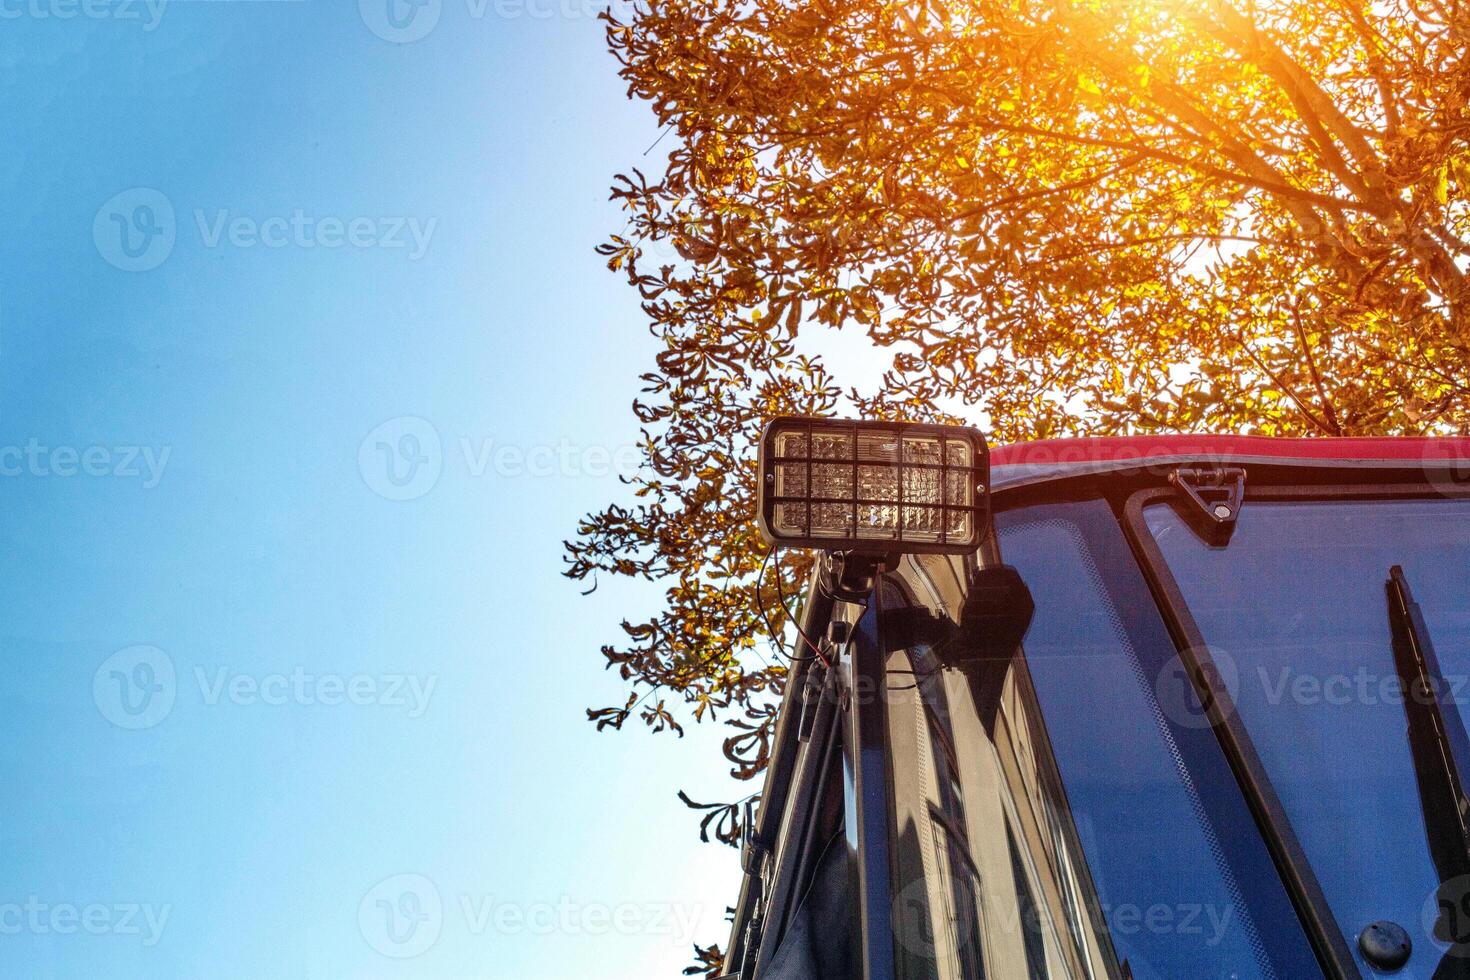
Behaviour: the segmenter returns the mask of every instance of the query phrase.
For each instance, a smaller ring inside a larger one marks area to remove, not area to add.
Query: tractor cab
[[[761,527],[772,544],[819,551],[759,808],[746,816],[742,884],[724,971],[743,980],[1302,980],[1306,978],[1470,978],[1470,738],[1470,440],[1178,437],[1036,442],[990,450],[971,429],[782,418],[769,426],[761,449]]]

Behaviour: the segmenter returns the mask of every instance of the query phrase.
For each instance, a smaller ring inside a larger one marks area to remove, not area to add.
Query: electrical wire
[[[776,645],[778,654],[794,664],[812,660],[813,656],[799,656],[786,653],[783,638],[774,628],[764,605],[762,594],[762,588],[767,568],[776,549],[773,545],[767,552],[757,576],[755,595],[758,610],[770,637]],[[829,661],[795,621],[786,606],[784,596],[780,583],[780,570],[778,565],[776,572],[777,577],[776,590],[783,611],[796,627],[798,632],[817,658],[827,667],[831,666]]]
[[[831,664],[819,647],[802,628],[797,618],[789,614],[792,623],[801,638],[826,667],[830,668]],[[783,610],[787,609],[786,600],[782,590],[782,579],[778,562],[776,572],[776,587],[778,598],[782,606]],[[771,552],[775,551],[773,545]]]
[[[884,673],[891,675],[902,675],[916,678],[915,682],[899,686],[891,686],[886,689],[891,692],[896,692],[921,689],[924,682],[941,673],[943,668],[940,666],[927,671],[920,672],[916,671],[895,670],[891,669]]]
[[[757,608],[768,634],[775,645],[777,654],[793,663],[811,659],[795,657],[787,653],[784,648],[785,644],[780,635],[775,631],[764,605],[762,593],[763,584],[767,567],[775,550],[774,546],[768,550],[759,569],[755,586],[755,596]]]

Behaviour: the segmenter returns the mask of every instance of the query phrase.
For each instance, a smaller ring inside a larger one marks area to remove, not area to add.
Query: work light
[[[772,545],[880,553],[962,553],[976,550],[988,528],[988,447],[979,432],[969,427],[883,422],[862,422],[802,417],[777,417],[766,426],[760,445],[758,502],[760,531]]]

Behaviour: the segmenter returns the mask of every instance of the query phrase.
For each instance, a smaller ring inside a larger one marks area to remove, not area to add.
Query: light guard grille
[[[796,547],[877,552],[962,553],[976,550],[988,528],[988,450],[982,436],[972,428],[901,423],[859,422],[784,416],[769,423],[761,440],[759,502],[761,531],[769,543]]]

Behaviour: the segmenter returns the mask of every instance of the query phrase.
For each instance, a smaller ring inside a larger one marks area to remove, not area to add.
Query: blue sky
[[[560,576],[560,545],[582,513],[618,496],[636,426],[627,408],[652,351],[633,294],[592,251],[620,223],[605,190],[615,169],[658,161],[642,153],[658,134],[644,106],[627,102],[588,5],[557,0],[323,2],[0,0],[0,95],[7,138],[0,159],[0,537],[6,550],[0,780],[0,975],[22,977],[677,977],[693,940],[724,942],[723,911],[739,885],[733,852],[700,844],[674,788],[715,800],[730,795],[713,728],[681,740],[593,733],[581,709],[618,701],[624,690],[596,653],[623,616],[654,608],[655,590],[605,580],[590,598]]]

